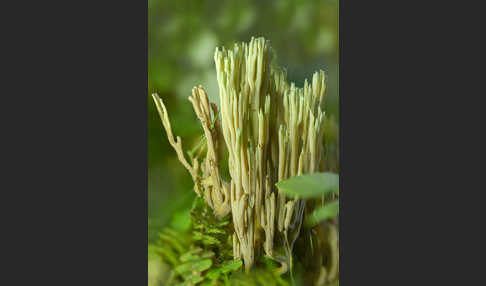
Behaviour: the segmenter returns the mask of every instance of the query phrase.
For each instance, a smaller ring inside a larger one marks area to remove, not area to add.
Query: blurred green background
[[[189,208],[194,197],[191,178],[188,173],[178,161],[175,153],[169,144],[150,94],[156,92],[161,96],[167,106],[174,133],[182,138],[183,149],[188,150],[203,132],[187,98],[191,93],[192,87],[201,84],[206,89],[212,101],[219,104],[217,83],[213,58],[216,45],[230,47],[237,41],[248,41],[253,37],[263,36],[270,41],[276,56],[276,63],[287,70],[288,80],[302,87],[305,78],[310,79],[314,71],[321,69],[325,70],[328,76],[327,113],[338,121],[338,64],[339,60],[338,17],[338,0],[263,1],[259,0],[248,1],[148,0],[148,89],[148,189],[149,243],[155,239],[157,234],[164,226],[171,225],[177,228],[181,219],[172,215]]]

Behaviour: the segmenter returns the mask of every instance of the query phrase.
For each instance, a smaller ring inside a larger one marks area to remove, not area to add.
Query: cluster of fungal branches
[[[180,161],[190,173],[194,182],[194,189],[198,196],[202,197],[220,218],[231,213],[234,227],[233,242],[233,256],[237,259],[242,258],[246,269],[251,269],[260,254],[281,262],[281,273],[292,267],[292,250],[300,232],[306,207],[306,200],[299,198],[288,198],[275,187],[275,183],[294,176],[324,171],[324,156],[323,143],[325,114],[323,110],[327,86],[325,74],[321,71],[314,73],[311,82],[305,81],[303,89],[292,84],[287,84],[285,72],[271,70],[272,48],[264,38],[252,38],[249,43],[239,43],[229,50],[216,48],[214,57],[219,88],[220,108],[210,102],[203,86],[194,87],[189,98],[202,125],[206,142],[205,152],[190,155],[187,161],[183,151],[180,137],[174,138],[166,109],[162,100],[157,94],[152,94],[170,143],[176,151]],[[222,152],[228,152],[229,182],[222,179],[219,163]]]

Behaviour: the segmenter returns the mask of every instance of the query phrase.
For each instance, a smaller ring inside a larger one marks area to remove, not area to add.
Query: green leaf
[[[193,239],[196,240],[201,240],[204,245],[217,245],[221,244],[219,240],[209,235],[204,234],[200,232],[194,231],[193,234]]]
[[[219,245],[221,244],[217,239],[210,236],[205,235],[202,240],[202,243],[205,245]]]
[[[160,254],[160,255],[163,260],[167,263],[171,265],[176,265],[178,264],[178,260],[177,259],[178,254],[174,253],[174,251],[169,247],[160,247],[155,250]]]
[[[200,256],[198,254],[203,250],[200,248],[196,248],[180,256],[180,261],[183,262],[187,262],[197,260],[201,259],[200,258]]]
[[[206,270],[210,268],[212,264],[212,260],[210,259],[206,259],[199,261],[195,262],[192,266],[192,271],[199,271],[201,272]]]
[[[180,253],[181,253],[185,252],[185,248],[183,244],[182,245],[178,239],[171,233],[170,234],[169,229],[164,230],[168,233],[160,233],[159,236],[162,242],[166,243],[166,244],[170,245]]]
[[[325,172],[323,173],[318,173],[296,176],[290,178],[286,180],[281,181],[276,184],[276,187],[287,195],[292,197],[309,198],[317,198],[323,195],[330,193],[339,193],[339,175],[334,173]]]
[[[228,225],[230,222],[229,220],[225,220],[227,221],[218,222],[220,223],[216,224],[216,226],[221,227]]]
[[[179,274],[184,274],[182,273],[190,272],[192,270],[193,262],[189,262],[187,263],[181,264],[176,267],[175,267],[174,271]]]
[[[193,239],[196,240],[202,240],[203,236],[203,233],[198,231],[193,231]]]
[[[215,269],[211,269],[211,270],[207,272],[206,277],[212,280],[214,280],[218,279],[221,273],[221,268],[217,268]]]
[[[212,234],[225,234],[225,231],[224,231],[220,229],[214,228],[210,228],[205,232]]]
[[[212,264],[212,260],[210,259],[202,259],[204,260],[196,261],[191,261],[179,265],[174,269],[176,273],[181,274],[183,274],[189,272],[197,271],[201,272],[206,270],[210,268]]]
[[[186,278],[186,281],[188,281],[192,282],[192,285],[194,285],[204,280],[204,278],[200,276],[202,275],[196,274],[192,274]]]
[[[210,251],[205,251],[207,252],[204,252],[201,254],[201,258],[211,258],[215,256],[214,252]]]
[[[204,251],[203,253],[203,249],[199,248],[197,248],[187,252],[180,256],[180,261],[185,263],[186,262],[200,260],[207,258],[211,258],[215,256],[214,252],[210,251]]]
[[[308,217],[306,221],[306,225],[309,226],[313,226],[320,222],[330,218],[334,218],[338,215],[339,211],[339,200],[335,200],[326,204],[312,212]]]
[[[221,267],[214,268],[207,272],[206,277],[212,280],[215,280],[219,278],[221,274],[229,273],[230,272],[235,271],[242,267],[243,264],[241,260],[233,260],[231,261],[227,261],[220,266]]]
[[[237,270],[242,267],[243,263],[241,260],[234,260],[236,261],[231,261],[226,263],[222,265],[221,270],[222,273],[226,273]]]

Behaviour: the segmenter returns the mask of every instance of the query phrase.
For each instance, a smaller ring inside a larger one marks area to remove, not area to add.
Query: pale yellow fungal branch
[[[291,268],[291,251],[300,231],[306,204],[304,200],[295,199],[291,200],[275,190],[274,184],[278,181],[301,174],[316,172],[321,164],[322,150],[323,122],[324,118],[323,105],[326,89],[325,73],[321,71],[314,74],[311,85],[306,81],[303,88],[296,88],[294,84],[287,84],[284,72],[272,73],[270,69],[271,49],[269,43],[262,38],[253,39],[248,43],[235,44],[233,50],[216,49],[215,60],[220,96],[223,135],[229,152],[229,169],[232,180],[231,205],[239,251],[248,269],[254,262],[255,250],[262,246],[267,256],[277,259],[274,253],[275,231],[277,229],[287,251],[284,262]],[[259,232],[264,232],[264,242],[260,237]]]
[[[179,160],[186,168],[190,173],[194,182],[194,189],[198,196],[202,196],[200,188],[202,187],[205,201],[212,207],[216,215],[222,217],[228,215],[231,209],[230,204],[229,183],[222,181],[219,171],[217,147],[222,144],[218,142],[218,130],[220,130],[220,123],[216,120],[217,108],[215,104],[209,102],[206,92],[201,86],[193,88],[192,95],[188,98],[192,103],[195,112],[201,122],[203,128],[207,146],[207,153],[201,165],[197,156],[191,157],[192,165],[188,163],[184,156],[180,136],[175,141],[172,131],[166,108],[162,100],[157,94],[152,94],[164,127],[166,131],[169,142],[176,152]]]
[[[182,149],[182,144],[181,139],[178,135],[176,141],[174,138],[170,122],[166,108],[162,100],[157,93],[152,94],[152,95],[165,130],[166,130],[168,140],[170,144],[176,152],[179,160],[190,173],[194,182],[198,181],[198,167],[197,160],[193,163],[194,167],[189,164],[184,156],[184,153]],[[200,191],[195,183],[195,191],[200,197]]]
[[[262,38],[253,39],[248,43],[235,44],[233,50],[216,49],[215,56],[215,61],[220,94],[223,135],[229,152],[229,171],[232,179],[231,190],[231,206],[235,231],[243,260],[247,270],[253,265],[255,256],[255,248],[259,249],[262,243],[258,234],[263,225],[268,229],[272,229],[273,219],[270,209],[262,213],[264,202],[268,200],[271,205],[271,199],[265,196],[266,192],[265,188],[270,185],[267,164],[267,158],[269,158],[269,139],[271,99],[270,95],[273,93],[272,77],[270,67],[270,44]],[[266,247],[270,253],[272,242],[267,241]],[[261,219],[262,215],[269,218],[262,223]],[[266,234],[267,239],[273,239],[271,234]]]
[[[314,73],[312,85],[305,81],[304,88],[296,88],[293,82],[289,88],[284,75],[276,75],[277,90],[283,91],[282,102],[283,108],[280,112],[280,125],[278,139],[279,158],[278,163],[278,181],[302,174],[318,172],[321,162],[323,147],[323,126],[325,115],[323,111],[323,104],[326,91],[326,81],[324,71]],[[277,224],[281,242],[284,241],[284,249],[286,249],[286,261],[282,261],[292,268],[292,252],[294,244],[300,233],[306,202],[300,199],[287,199],[284,194],[278,192],[278,203]]]
[[[190,165],[184,157],[179,136],[174,139],[165,107],[158,95],[153,96],[171,145],[176,150],[179,160],[190,172],[195,183],[195,191],[200,196],[202,187],[205,199],[219,217],[232,213],[234,231],[233,238],[233,254],[236,260],[242,258],[246,269],[250,269],[261,252],[271,258],[281,262],[280,273],[292,269],[292,251],[301,229],[307,202],[301,199],[290,199],[276,189],[275,183],[293,176],[323,171],[324,159],[323,139],[324,135],[324,103],[327,87],[324,71],[315,72],[310,83],[306,80],[302,89],[286,82],[285,72],[272,72],[270,65],[272,51],[268,41],[262,38],[252,38],[250,42],[235,44],[232,50],[216,48],[214,59],[216,68],[220,102],[220,118],[216,105],[209,102],[207,94],[201,86],[194,87],[189,98],[203,128],[207,146],[207,154],[200,165],[197,155]],[[218,164],[223,149],[228,150],[228,164],[231,182],[223,182]],[[323,275],[333,277],[337,274],[335,255],[333,253],[333,267]],[[285,253],[276,253],[275,248],[285,248]],[[333,245],[337,249],[333,235]]]
[[[205,198],[208,203],[213,209],[216,215],[221,216],[226,216],[230,211],[230,195],[229,184],[223,181],[220,175],[218,161],[219,163],[217,148],[219,147],[218,140],[218,132],[220,132],[220,124],[216,117],[217,113],[217,106],[209,102],[206,92],[201,86],[193,87],[192,94],[189,99],[192,103],[195,112],[201,122],[206,140],[208,149],[206,157],[201,167],[203,174],[203,178],[202,183],[205,190]],[[211,110],[213,111],[213,115],[211,115]]]

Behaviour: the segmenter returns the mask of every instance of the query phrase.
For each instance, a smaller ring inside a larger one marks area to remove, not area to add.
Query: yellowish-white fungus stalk
[[[292,266],[292,248],[299,235],[307,201],[300,199],[290,199],[276,189],[275,183],[293,176],[309,173],[323,171],[324,100],[326,92],[326,78],[323,71],[314,73],[311,84],[306,80],[303,88],[297,88],[293,83],[289,85],[283,72],[273,72],[270,67],[272,51],[268,41],[262,38],[252,38],[250,43],[235,44],[232,50],[216,49],[214,57],[219,88],[220,108],[220,118],[214,118],[218,113],[216,105],[209,103],[206,93],[202,87],[195,87],[190,98],[196,113],[202,124],[208,147],[206,156],[201,165],[197,156],[191,159],[193,164],[188,163],[183,154],[180,139],[174,140],[165,107],[161,99],[156,95],[153,95],[170,142],[176,151],[181,162],[190,172],[195,183],[195,191],[199,196],[203,195],[208,204],[212,207],[217,215],[223,216],[231,212],[235,231],[233,238],[233,250],[235,258],[242,258],[247,269],[251,268],[256,258],[262,251],[268,256],[283,263],[282,272]],[[219,173],[218,154],[224,143],[228,152],[228,165],[231,178],[230,182],[223,181]],[[284,247],[286,253],[275,253],[276,245]]]

